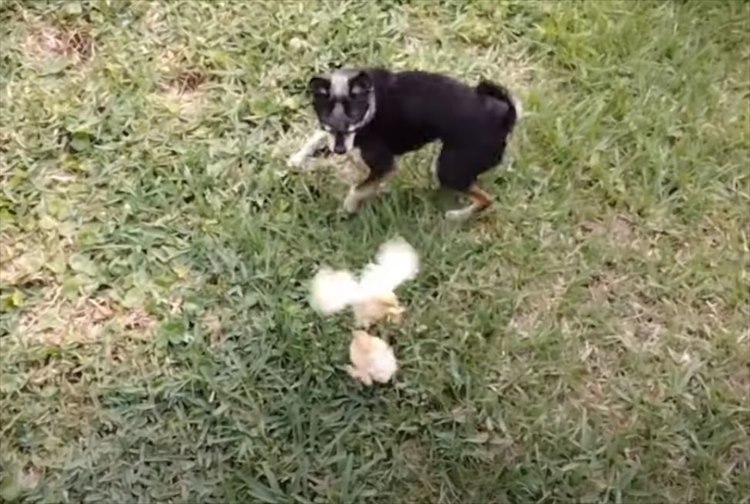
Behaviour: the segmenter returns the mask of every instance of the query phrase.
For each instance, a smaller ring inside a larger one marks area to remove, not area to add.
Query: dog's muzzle
[[[335,133],[333,152],[337,154],[345,154],[347,151],[346,138],[346,134]]]
[[[346,153],[351,150],[353,146],[355,133],[331,133],[332,139],[332,143],[331,150],[336,154],[341,155]]]

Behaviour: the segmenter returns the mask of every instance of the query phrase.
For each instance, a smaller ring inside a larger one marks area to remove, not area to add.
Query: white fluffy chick
[[[351,377],[369,386],[374,382],[385,383],[389,381],[398,369],[397,362],[393,350],[384,340],[370,335],[363,331],[354,331],[352,341],[350,345],[350,359],[352,364],[347,367],[347,371]]]
[[[356,298],[359,292],[359,286],[352,273],[348,271],[336,271],[326,267],[322,267],[315,276],[312,281],[310,302],[315,310],[325,315],[330,315],[341,311],[351,304],[352,300]]]
[[[326,267],[321,269],[312,280],[310,301],[313,308],[326,316],[342,311],[351,305],[357,325],[365,328],[384,318],[398,321],[404,310],[393,291],[402,283],[415,277],[419,268],[419,260],[416,251],[404,239],[393,239],[381,245],[374,261],[365,267],[358,281],[350,271],[336,271]]]

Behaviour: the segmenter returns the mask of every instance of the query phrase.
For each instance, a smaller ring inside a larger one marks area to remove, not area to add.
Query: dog
[[[336,69],[328,75],[313,76],[309,81],[308,88],[320,127],[288,161],[290,167],[301,168],[314,154],[327,147],[330,152],[341,156],[356,150],[370,172],[363,181],[351,187],[343,205],[346,212],[355,213],[360,207],[361,203],[376,194],[381,185],[397,171],[396,157],[417,150],[431,142],[440,141],[442,145],[432,171],[440,186],[467,195],[471,202],[464,208],[447,211],[446,218],[453,221],[463,221],[492,206],[492,197],[478,186],[477,177],[500,163],[512,132],[522,114],[520,104],[504,86],[482,79],[474,88],[445,75],[420,71],[393,72],[382,68]]]

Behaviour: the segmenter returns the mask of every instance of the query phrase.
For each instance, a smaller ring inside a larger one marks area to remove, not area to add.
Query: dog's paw
[[[386,194],[390,192],[390,186],[385,182],[381,183],[381,185],[380,183],[375,191],[375,196],[381,196]]]
[[[349,193],[345,199],[342,206],[347,213],[352,214],[356,213],[359,209],[361,201],[357,195],[353,193]]]
[[[297,152],[288,158],[287,163],[288,168],[298,169],[303,168],[306,164],[307,160],[307,156],[302,152]]]
[[[359,209],[362,202],[362,198],[361,194],[357,191],[355,187],[352,187],[344,200],[343,205],[342,205],[344,209],[347,213],[352,214],[356,213]]]
[[[472,208],[464,208],[462,209],[449,210],[445,214],[445,219],[451,222],[461,223],[465,222],[471,218],[474,213]]]

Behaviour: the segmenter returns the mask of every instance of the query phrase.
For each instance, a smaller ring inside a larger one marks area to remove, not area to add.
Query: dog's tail
[[[479,95],[488,96],[508,104],[509,114],[507,120],[510,130],[522,118],[523,114],[522,105],[510,92],[506,87],[486,80],[481,80],[475,89]]]

